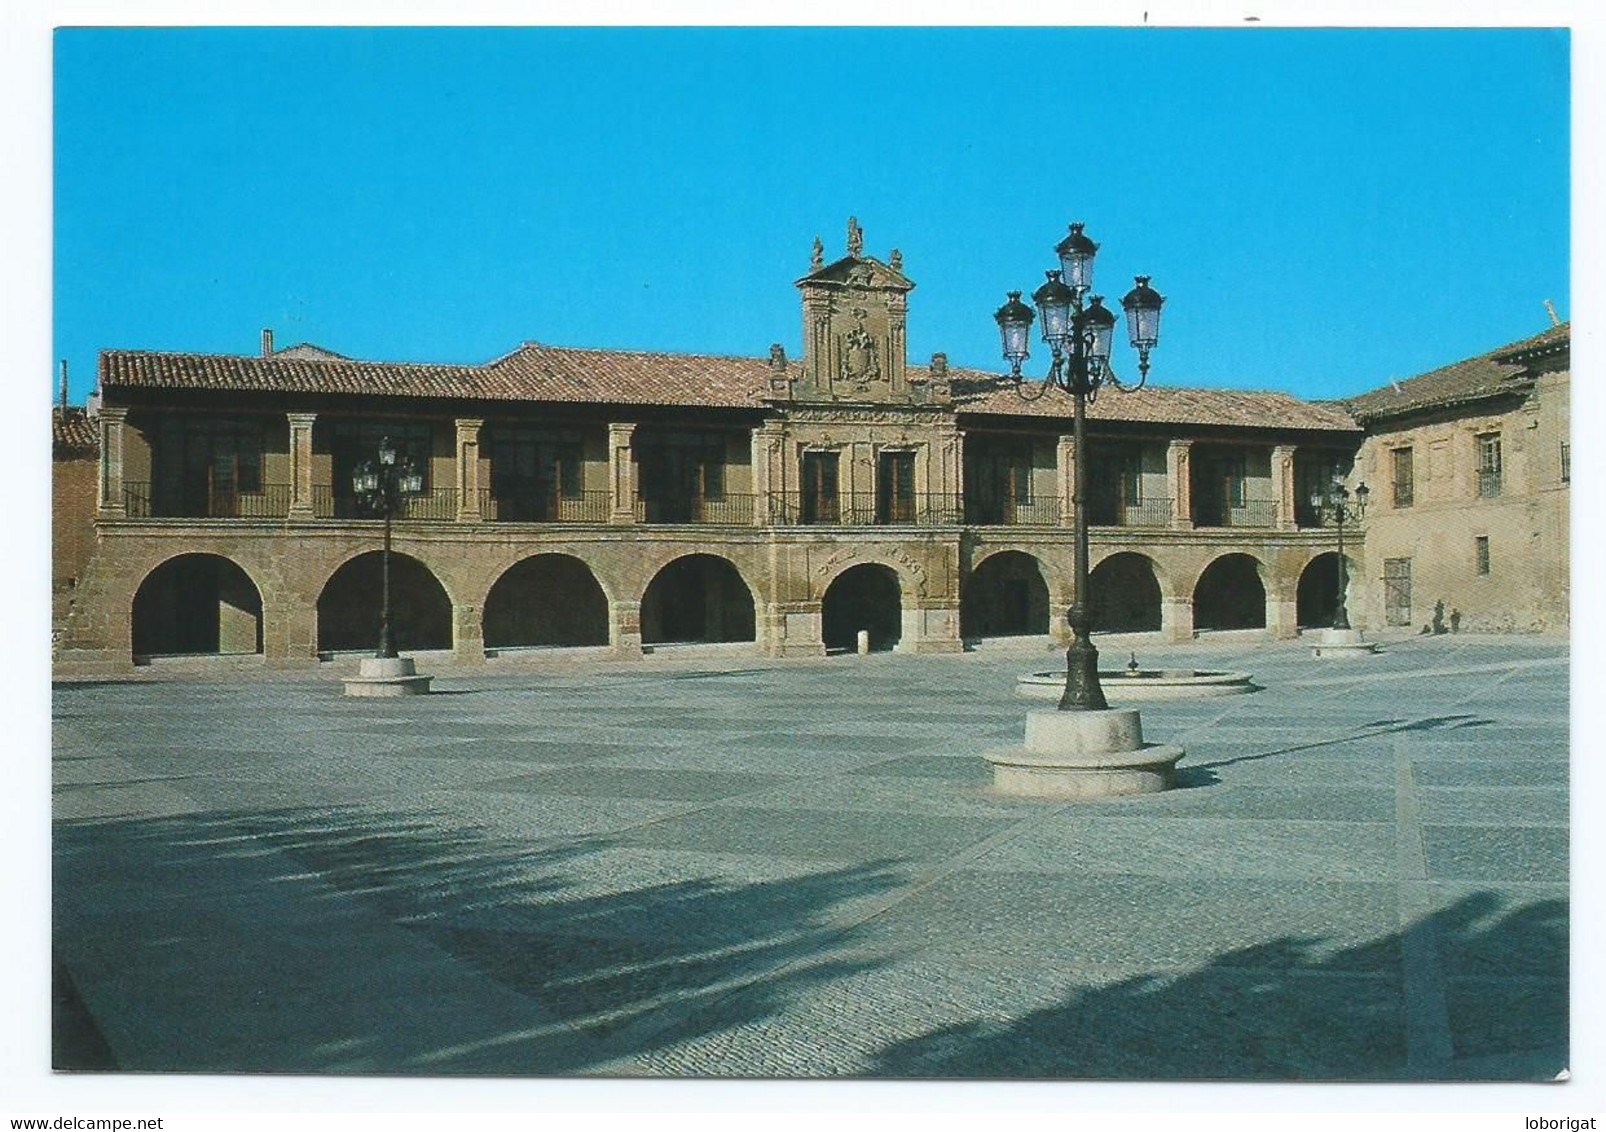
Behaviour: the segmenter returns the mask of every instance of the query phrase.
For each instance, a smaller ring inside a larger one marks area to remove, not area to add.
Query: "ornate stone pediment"
[[[901,272],[902,255],[894,249],[890,264],[863,254],[863,231],[851,217],[848,226],[848,255],[828,264],[824,262],[823,245],[816,239],[811,272],[796,282],[803,296],[805,358],[802,375],[792,392],[796,401],[871,404],[911,404],[917,400],[907,378],[905,332],[907,294],[915,285]]]
[[[873,257],[849,255],[815,270],[796,282],[801,287],[810,285],[861,290],[880,290],[907,293],[915,286],[902,272]]]

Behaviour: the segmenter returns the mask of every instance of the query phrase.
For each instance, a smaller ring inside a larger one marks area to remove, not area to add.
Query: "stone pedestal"
[[[1357,658],[1377,654],[1378,644],[1364,641],[1362,631],[1355,629],[1342,630],[1329,628],[1318,632],[1312,648],[1312,656],[1316,658],[1333,659]]]
[[[1143,743],[1139,712],[1130,708],[1067,712],[1048,710],[1028,712],[1024,746],[991,750],[983,755],[994,767],[994,787],[999,793],[1016,796],[1062,799],[1082,799],[1157,792],[1172,786],[1175,765],[1186,753],[1181,746]]]
[[[416,675],[415,661],[409,658],[387,658],[369,657],[361,660],[358,675],[344,678],[345,695],[361,697],[389,697],[428,694],[432,677]]]

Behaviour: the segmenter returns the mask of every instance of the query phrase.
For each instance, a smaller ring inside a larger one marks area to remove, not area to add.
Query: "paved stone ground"
[[[56,1064],[129,1070],[443,1074],[1341,1079],[1548,1079],[1568,1065],[1566,645],[1533,638],[1412,639],[1366,662],[1311,661],[1307,647],[1221,642],[1144,649],[1147,664],[1251,669],[1266,689],[1254,695],[1144,706],[1146,737],[1186,744],[1182,788],[1160,796],[1069,805],[992,797],[981,749],[1018,742],[1030,702],[1013,696],[1013,678],[1053,657],[996,650],[956,657],[881,656],[697,671],[695,657],[556,672],[441,677],[428,699],[350,702],[330,677],[58,686],[55,698]]]

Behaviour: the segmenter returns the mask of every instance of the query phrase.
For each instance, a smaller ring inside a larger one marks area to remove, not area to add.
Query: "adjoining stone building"
[[[1357,473],[1373,488],[1365,525],[1365,554],[1372,577],[1365,589],[1370,624],[1405,627],[1429,625],[1442,602],[1442,625],[1468,631],[1564,632],[1569,624],[1570,324],[1563,323],[1532,337],[1351,399],[1347,405],[1368,434],[1357,461]]]
[[[725,357],[564,348],[530,342],[481,366],[357,361],[308,344],[275,350],[266,332],[260,356],[107,350],[101,354],[96,543],[58,633],[58,671],[121,671],[154,656],[237,654],[291,666],[373,646],[377,625],[379,520],[362,515],[350,492],[351,471],[387,435],[425,468],[426,488],[396,522],[393,588],[401,648],[450,650],[462,663],[493,662],[519,649],[556,645],[627,657],[670,641],[737,642],[771,656],[819,655],[868,629],[872,645],[912,652],[958,651],[966,639],[1055,633],[1072,596],[1070,400],[1055,390],[1028,402],[997,374],[906,359],[909,280],[896,250],[884,261],[863,253],[861,230],[850,224],[848,254],[826,264],[819,243],[801,289],[804,357]],[[1330,619],[1338,577],[1334,532],[1308,510],[1309,487],[1349,467],[1364,437],[1343,407],[1277,393],[1186,389],[1161,384],[1128,397],[1107,390],[1090,409],[1092,595],[1099,630],[1154,630],[1175,641],[1209,629],[1258,629],[1283,638]],[[1364,555],[1350,550],[1350,577],[1366,578]]]

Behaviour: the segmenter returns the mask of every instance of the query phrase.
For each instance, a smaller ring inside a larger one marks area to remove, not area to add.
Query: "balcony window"
[[[1570,482],[1570,443],[1561,441],[1560,448],[1560,476],[1561,482],[1566,483]]]
[[[564,501],[580,501],[583,497],[582,446],[579,441],[534,429],[507,428],[494,430],[488,439],[491,461],[491,491],[498,519],[517,521],[553,521],[565,516]]]
[[[175,431],[164,431],[164,439],[177,450],[159,461],[167,470],[157,476],[153,501],[155,514],[175,517],[247,517],[274,513],[275,508],[267,503],[263,480],[264,440],[262,421],[246,418],[195,416],[184,418]],[[282,504],[286,501],[275,498],[272,503]]]
[[[641,493],[647,522],[690,522],[719,521],[720,508],[709,509],[709,504],[722,504],[726,497],[726,439],[723,435],[694,433],[662,433],[654,435],[639,435],[636,442],[641,474]]]
[[[803,453],[801,471],[800,521],[805,524],[824,523],[837,523],[840,519],[840,507],[838,491],[839,453],[834,451],[809,451]]]
[[[1392,491],[1393,505],[1398,508],[1410,507],[1414,501],[1414,473],[1413,448],[1394,448],[1391,453],[1392,467]]]
[[[1477,492],[1480,497],[1498,497],[1502,490],[1502,467],[1501,438],[1499,433],[1489,433],[1476,436],[1477,450]]]
[[[968,512],[969,521],[980,525],[1011,524],[1031,521],[1035,506],[1033,483],[1033,448],[1031,440],[1000,440],[979,443],[970,466]]]
[[[916,517],[914,453],[907,451],[881,452],[879,459],[877,521],[881,524],[914,522]]]

